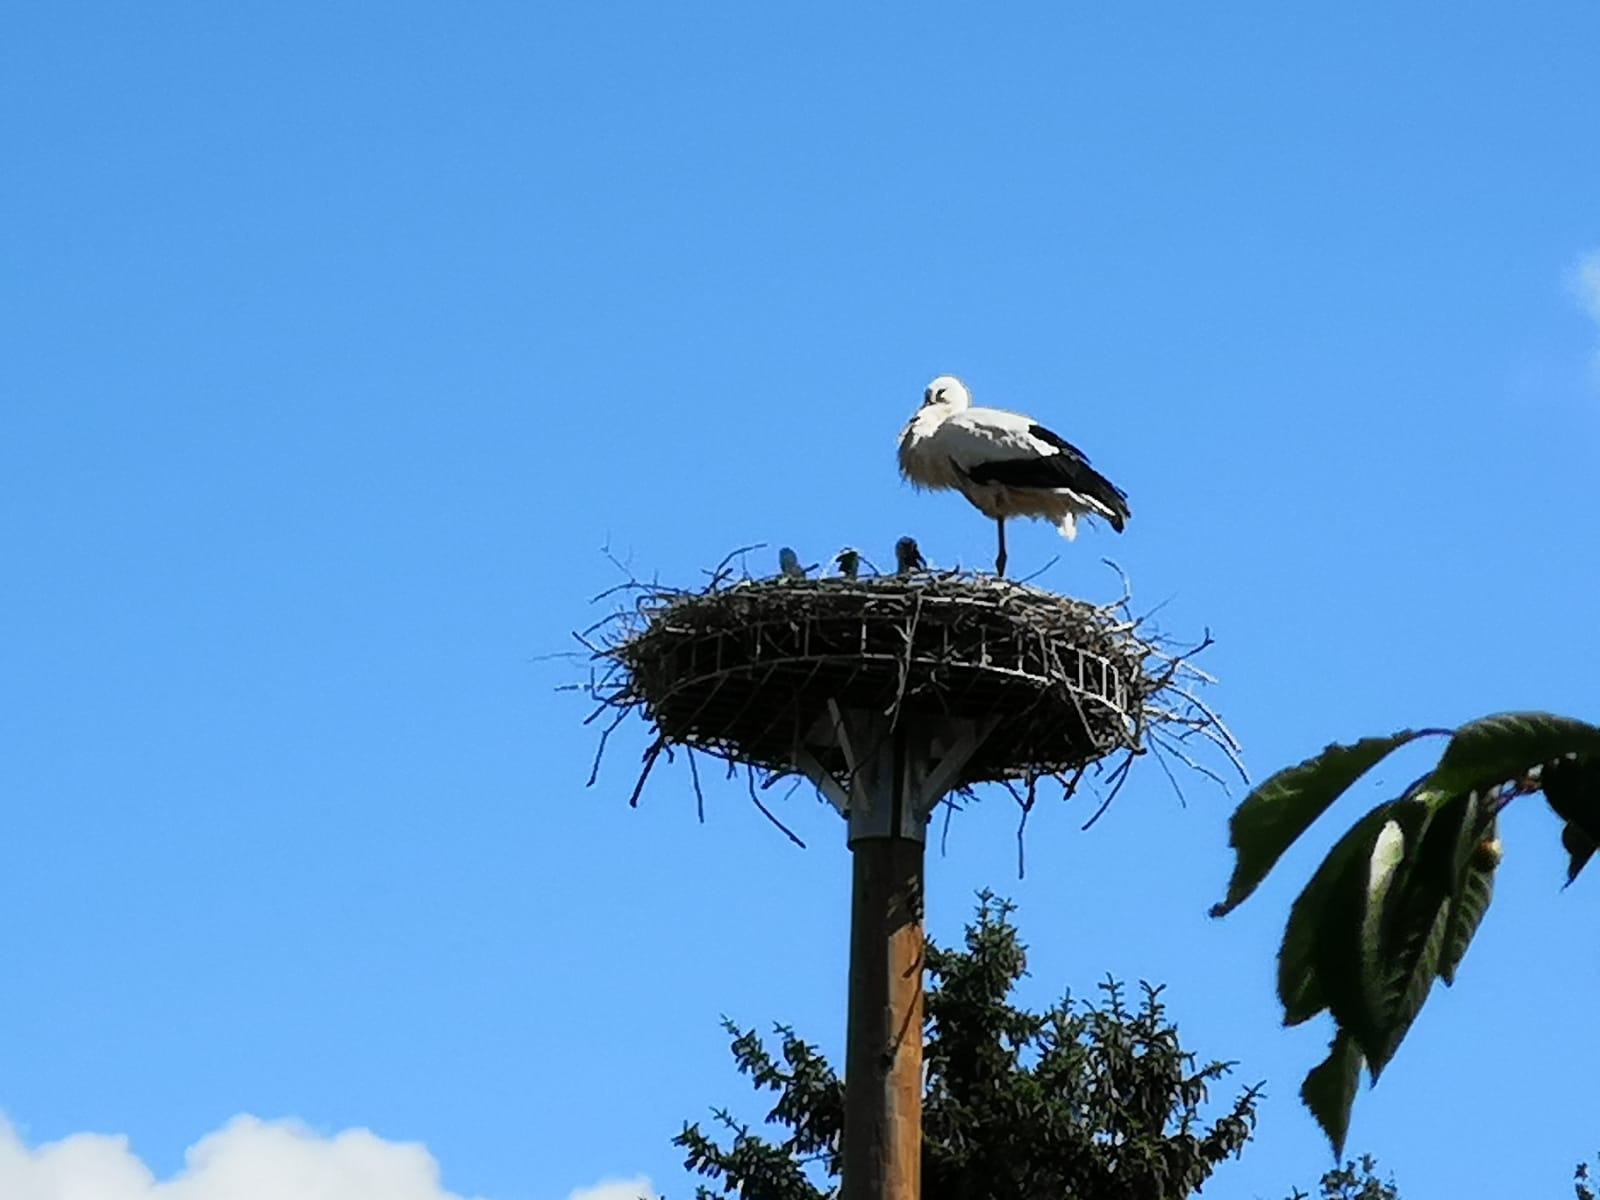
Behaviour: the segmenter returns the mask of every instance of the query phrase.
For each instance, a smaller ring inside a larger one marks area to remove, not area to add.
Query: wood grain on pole
[[[892,837],[863,839],[853,843],[853,891],[843,1153],[842,1200],[917,1200],[920,1194],[924,938],[923,923],[924,844],[919,841]]]

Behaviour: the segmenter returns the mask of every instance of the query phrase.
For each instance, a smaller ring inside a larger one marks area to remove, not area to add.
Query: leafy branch
[[[1241,802],[1230,820],[1230,841],[1237,858],[1225,898],[1210,911],[1225,916],[1251,895],[1289,847],[1366,772],[1399,748],[1422,737],[1449,737],[1435,767],[1397,797],[1374,806],[1337,841],[1291,908],[1279,955],[1278,991],[1288,1025],[1299,1024],[1327,1010],[1337,1026],[1329,1055],[1304,1080],[1300,1095],[1341,1155],[1363,1065],[1376,1083],[1418,1015],[1437,978],[1450,985],[1493,896],[1494,875],[1502,856],[1497,816],[1517,796],[1541,791],[1564,824],[1562,840],[1570,855],[1569,884],[1600,843],[1600,727],[1567,717],[1530,711],[1485,717],[1454,729],[1409,730],[1335,746],[1266,780]]]

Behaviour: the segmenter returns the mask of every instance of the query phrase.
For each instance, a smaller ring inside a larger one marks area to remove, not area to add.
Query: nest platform
[[[1119,606],[1099,607],[1022,584],[979,574],[916,575],[904,577],[744,580],[702,592],[646,591],[601,654],[612,668],[595,692],[611,707],[643,711],[663,746],[685,748],[779,774],[802,772],[808,759],[839,777],[849,772],[848,750],[840,745],[836,729],[843,713],[879,713],[891,723],[981,722],[986,734],[952,786],[1065,775],[1117,751],[1139,752],[1153,697],[1167,682],[1147,669],[1154,652]]]

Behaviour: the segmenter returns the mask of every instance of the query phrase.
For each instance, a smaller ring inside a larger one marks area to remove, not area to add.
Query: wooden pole
[[[917,1200],[920,1194],[923,1033],[923,915],[924,847],[922,841],[882,836],[853,843],[853,884],[843,1154],[842,1200]]]
[[[796,746],[796,759],[847,818],[853,870],[841,1200],[919,1200],[921,1179],[924,988],[924,841],[931,810],[996,723],[949,719],[918,722],[915,730],[897,724],[880,711],[846,711],[831,703],[827,734],[849,768],[846,781],[835,780],[803,746]]]

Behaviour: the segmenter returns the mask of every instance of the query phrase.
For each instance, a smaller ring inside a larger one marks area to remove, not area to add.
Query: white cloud
[[[293,1121],[268,1122],[242,1115],[188,1149],[184,1168],[168,1180],[157,1180],[123,1137],[84,1133],[30,1149],[5,1119],[0,1116],[0,1196],[7,1200],[464,1200],[442,1187],[438,1163],[421,1144],[388,1142],[366,1130],[348,1130],[326,1138]]]
[[[1569,275],[1569,285],[1576,299],[1596,323],[1600,325],[1600,250],[1595,250],[1582,255]]]
[[[579,1189],[571,1192],[567,1200],[656,1200],[648,1178],[638,1177],[625,1180],[606,1180],[590,1188]]]
[[[296,1121],[266,1121],[242,1114],[188,1148],[185,1168],[168,1179],[159,1181],[130,1147],[127,1137],[80,1133],[31,1149],[4,1117],[0,1115],[0,1200],[466,1200],[442,1187],[439,1165],[423,1144],[389,1142],[362,1128],[323,1137]],[[657,1200],[648,1178],[606,1179],[592,1187],[573,1190],[567,1200]]]
[[[1575,266],[1568,274],[1567,284],[1572,295],[1596,324],[1600,328],[1600,250],[1593,250],[1582,255]],[[1600,349],[1596,349],[1592,359],[1592,366],[1595,384],[1600,387]]]

